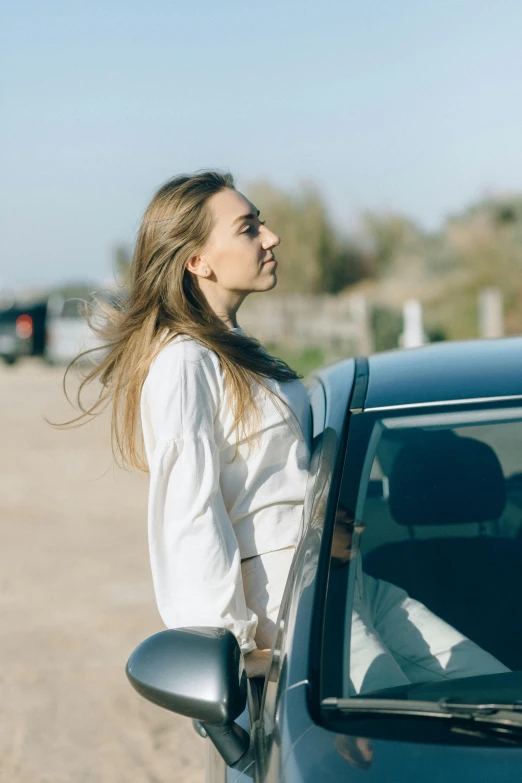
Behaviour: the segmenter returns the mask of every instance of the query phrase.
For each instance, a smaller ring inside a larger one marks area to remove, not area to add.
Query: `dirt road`
[[[0,562],[0,781],[7,783],[198,783],[202,780],[203,741],[193,732],[190,722],[146,703],[130,688],[123,671],[129,653],[143,638],[163,627],[154,603],[148,559],[146,531],[146,478],[113,468],[107,416],[81,429],[58,431],[45,424],[44,417],[63,421],[70,413],[61,390],[61,371],[30,360],[13,368],[0,366],[0,522],[2,532]]]

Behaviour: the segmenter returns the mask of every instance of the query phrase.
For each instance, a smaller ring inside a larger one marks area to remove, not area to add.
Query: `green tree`
[[[370,211],[365,211],[362,217],[362,229],[365,242],[372,260],[375,274],[379,277],[383,276],[390,272],[402,255],[409,255],[413,252],[417,252],[419,247],[423,242],[425,238],[421,231],[410,219],[395,213],[381,213]]]

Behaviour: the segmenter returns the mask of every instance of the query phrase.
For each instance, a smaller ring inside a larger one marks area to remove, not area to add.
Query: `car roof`
[[[368,385],[363,410],[441,402],[460,401],[522,396],[522,337],[502,338],[436,343],[416,349],[396,350],[374,355],[368,358]]]

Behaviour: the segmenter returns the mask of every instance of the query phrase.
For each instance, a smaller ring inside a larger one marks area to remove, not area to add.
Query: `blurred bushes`
[[[373,345],[376,352],[388,350],[395,348],[399,345],[399,339],[403,328],[402,314],[398,311],[381,304],[377,304],[373,306],[371,313],[371,326],[373,337]]]
[[[375,344],[377,350],[388,346],[397,332],[390,310],[399,314],[406,298],[418,298],[423,305],[425,329],[430,340],[474,338],[478,335],[478,303],[480,294],[485,288],[496,287],[503,293],[505,330],[506,334],[522,333],[522,196],[483,199],[460,213],[449,217],[438,232],[425,232],[404,216],[368,213],[362,217],[363,239],[372,256],[376,272],[372,284],[365,284],[364,291],[374,311]]]

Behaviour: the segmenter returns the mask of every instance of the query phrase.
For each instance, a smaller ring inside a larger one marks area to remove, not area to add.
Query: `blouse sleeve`
[[[219,387],[216,375],[217,370],[208,354],[192,356],[175,345],[171,354],[177,361],[157,362],[147,381],[146,403],[154,438],[154,448],[149,458],[150,482],[148,511],[150,556],[155,593],[159,611],[166,626],[170,628],[189,626],[215,626],[227,628],[235,635],[244,654],[256,648],[254,639],[258,618],[246,605],[242,580],[240,555],[237,540],[221,493],[219,452],[214,437],[214,421],[219,400]]]

